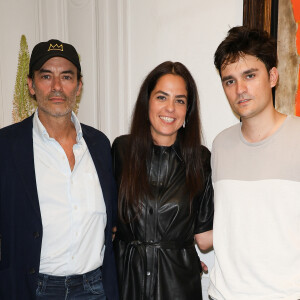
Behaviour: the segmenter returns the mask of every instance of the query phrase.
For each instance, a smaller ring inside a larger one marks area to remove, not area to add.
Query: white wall
[[[0,0],[0,127],[11,124],[12,120],[11,114],[20,38],[22,33],[26,35],[30,51],[37,42],[55,38],[72,43],[80,53],[84,78],[84,88],[79,113],[80,120],[105,132],[112,142],[115,137],[128,131],[132,109],[142,80],[156,65],[166,60],[179,61],[185,64],[193,75],[199,88],[201,113],[205,142],[209,149],[217,133],[238,121],[232,113],[223,93],[219,77],[213,65],[213,56],[214,52],[230,27],[242,24],[243,0],[215,0],[211,1],[201,0],[38,0]],[[213,254],[200,255],[211,269],[213,262]],[[208,278],[204,275],[203,283],[205,295]]]
[[[185,64],[192,73],[197,83],[199,89],[202,121],[207,145],[210,149],[213,138],[218,132],[237,121],[233,115],[225,99],[218,75],[213,64],[213,55],[218,45],[225,36],[229,27],[242,24],[242,0],[221,1],[223,0],[208,1],[190,0],[185,1],[177,0],[131,0],[129,9],[130,55],[129,54],[131,97],[129,102],[133,105],[140,84],[145,75],[158,64],[166,60],[179,61]]]

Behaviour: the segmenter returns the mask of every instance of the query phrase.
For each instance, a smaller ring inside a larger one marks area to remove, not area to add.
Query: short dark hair
[[[247,26],[239,26],[231,28],[228,32],[228,34],[218,47],[215,53],[214,58],[214,62],[215,66],[218,70],[221,76],[221,70],[229,64],[236,62],[239,58],[245,55],[251,55],[256,57],[264,63],[268,73],[272,68],[277,66],[277,44],[275,39],[273,38],[265,31],[260,30],[246,27]]]
[[[164,75],[171,74],[182,77],[185,81],[188,99],[187,104],[186,123],[185,128],[181,127],[178,131],[177,138],[179,141],[181,153],[186,167],[186,181],[190,194],[191,199],[196,195],[204,184],[202,161],[201,132],[201,124],[199,114],[199,98],[196,84],[189,70],[181,62],[175,62],[167,61],[160,64],[151,71],[147,76],[141,86],[135,106],[132,119],[127,159],[124,164],[121,183],[119,191],[119,214],[121,219],[127,221],[131,218],[125,215],[130,207],[138,208],[140,199],[144,196],[150,194],[149,181],[147,174],[147,162],[149,162],[151,155],[152,137],[151,135],[149,115],[149,101],[151,93],[154,89],[159,79]]]

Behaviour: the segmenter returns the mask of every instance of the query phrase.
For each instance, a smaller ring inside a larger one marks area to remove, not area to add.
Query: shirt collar
[[[72,110],[71,120],[73,123],[75,127],[77,136],[76,139],[77,143],[81,144],[81,142],[83,135],[81,125],[77,117],[73,111]]]
[[[169,146],[163,146],[155,145],[152,141],[152,145],[154,149],[154,151],[157,151],[157,153],[162,152],[162,153],[167,152],[169,152],[174,151],[174,152],[179,159],[179,160],[183,162],[183,158],[181,153],[180,146],[179,138],[178,135],[173,145]]]
[[[38,108],[37,108],[34,115],[33,120],[33,130],[37,133],[39,137],[45,141],[47,141],[51,140],[51,139],[46,129],[43,125],[39,119],[38,114]],[[83,135],[81,126],[79,121],[74,112],[72,110],[71,120],[74,125],[76,132],[76,142],[79,144],[81,144],[81,142]]]

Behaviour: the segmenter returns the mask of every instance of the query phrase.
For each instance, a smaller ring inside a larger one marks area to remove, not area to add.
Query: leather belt
[[[126,243],[130,245],[138,247],[139,246],[149,246],[157,248],[168,249],[178,249],[189,248],[193,246],[194,246],[194,241],[193,239],[182,242],[180,241],[170,241],[150,242],[144,242],[137,240],[127,241],[123,241]]]

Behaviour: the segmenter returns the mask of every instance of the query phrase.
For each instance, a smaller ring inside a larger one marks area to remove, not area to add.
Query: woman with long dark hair
[[[115,174],[119,188],[119,218],[116,236],[114,242],[119,277],[120,295],[123,300],[185,300],[202,299],[201,288],[201,264],[195,248],[194,240],[202,251],[212,248],[213,203],[213,191],[211,182],[210,151],[201,144],[201,133],[197,87],[193,78],[185,66],[178,62],[167,61],[159,65],[148,74],[141,87],[135,107],[131,126],[130,135],[118,137],[113,144],[113,154]]]

